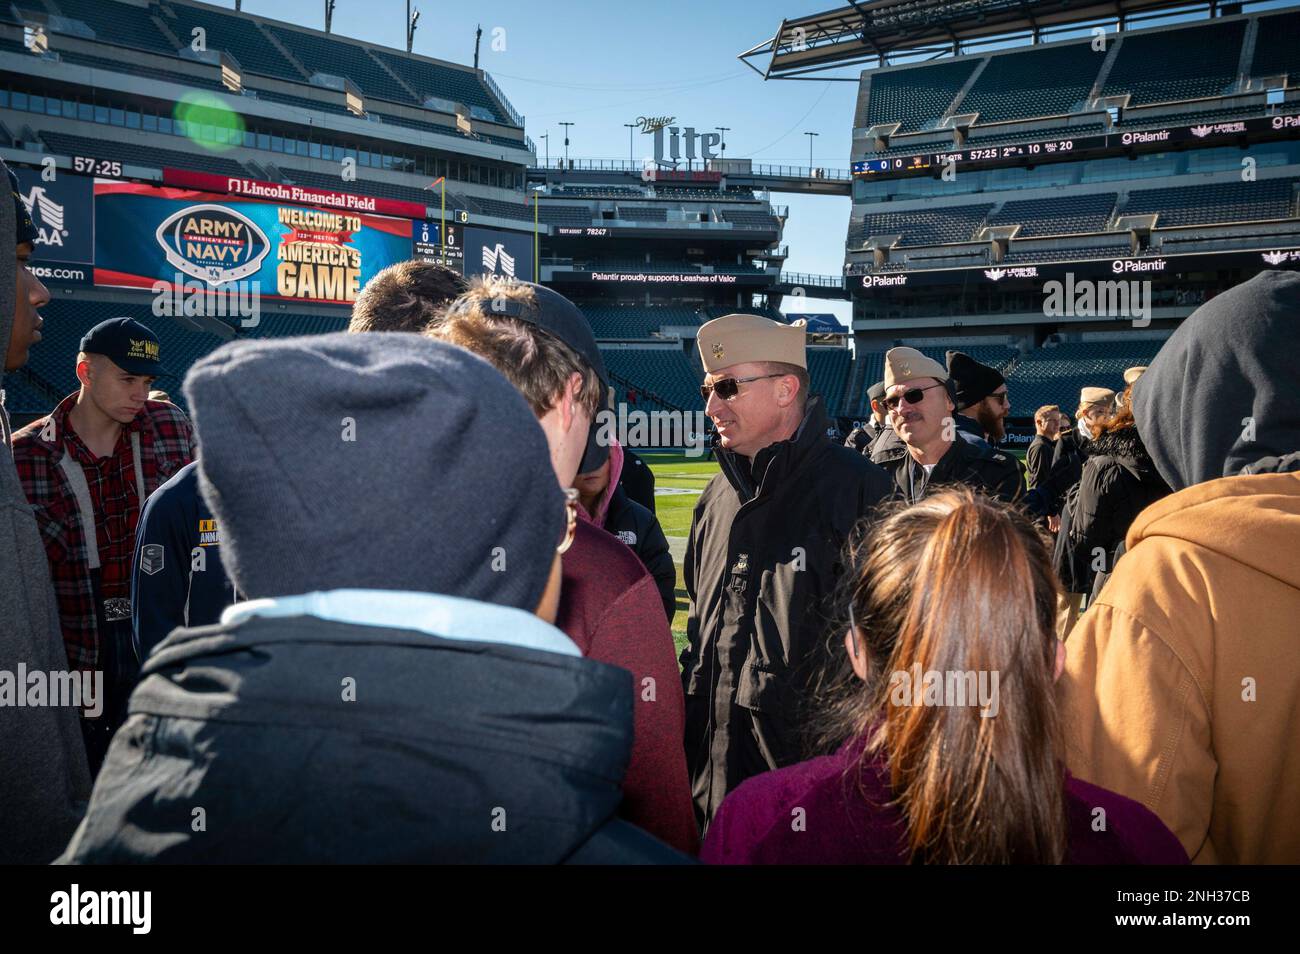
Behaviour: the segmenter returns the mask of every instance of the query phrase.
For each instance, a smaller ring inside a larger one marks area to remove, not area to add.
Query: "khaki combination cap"
[[[701,326],[697,335],[697,344],[705,372],[712,373],[729,366],[753,362],[779,362],[807,369],[805,320],[801,319],[787,325],[757,315],[733,314],[714,319]]]
[[[932,378],[942,382],[947,382],[949,377],[947,369],[937,361],[910,347],[894,347],[885,354],[885,365],[884,384],[886,388],[923,378]]]
[[[1123,378],[1126,385],[1131,385],[1146,371],[1148,366],[1135,366],[1124,370]]]
[[[1113,402],[1116,396],[1116,392],[1110,389],[1098,387],[1085,387],[1081,389],[1080,402],[1081,406]]]

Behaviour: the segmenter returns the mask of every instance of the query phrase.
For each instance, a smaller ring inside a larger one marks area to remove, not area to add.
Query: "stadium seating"
[[[830,348],[818,347],[807,349],[808,368],[810,379],[810,391],[823,397],[825,407],[829,415],[834,417],[844,412],[844,408],[852,357],[848,348]]]
[[[991,56],[988,64],[956,109],[957,113],[978,113],[980,124],[1031,117],[1052,116],[1078,111],[1084,106],[1105,57],[1104,53],[1094,51],[1089,43],[1052,46]]]
[[[1189,187],[1173,187],[1132,191],[1120,211],[1122,215],[1158,213],[1157,226],[1163,227],[1290,218],[1296,214],[1294,179],[1262,179],[1252,182],[1231,182]]]
[[[766,212],[727,209],[719,213],[720,218],[738,228],[758,230],[775,230],[778,226],[777,220],[770,214]]]
[[[866,215],[860,228],[861,239],[865,240],[874,235],[903,235],[900,244],[906,246],[947,244],[971,241],[993,207],[992,202],[978,205],[920,209],[896,212],[874,212]]]
[[[367,97],[376,97],[409,104],[415,100],[380,64],[364,47],[352,43],[268,25],[266,29],[276,37],[308,71],[347,77]]]
[[[288,180],[300,185],[317,188],[351,192],[417,203],[427,206],[440,204],[441,196],[439,190],[426,190],[365,177],[364,167],[358,167],[358,179],[344,183],[337,174],[328,174],[277,164]],[[465,204],[448,191],[447,198],[448,208],[461,207]]]
[[[1277,15],[1260,17],[1251,71],[1254,77],[1263,77],[1289,73],[1291,86],[1300,84],[1300,11]]]
[[[592,224],[593,218],[592,211],[587,206],[561,205],[550,203],[544,199],[540,202],[538,213],[540,221],[553,225],[576,226],[587,226]]]
[[[511,202],[474,196],[464,196],[472,210],[476,207],[482,214],[512,219],[532,221],[534,215],[534,211],[531,205],[526,206],[521,202]],[[540,208],[537,213],[540,219]]]
[[[170,373],[159,378],[155,386],[165,391],[179,406],[186,407],[180,384],[191,365],[224,343],[224,339],[214,334],[189,329],[171,318],[155,316],[147,302],[125,304],[89,299],[80,296],[75,299],[55,298],[41,310],[45,320],[42,342],[30,352],[29,367],[33,375],[61,397],[77,389],[74,361],[81,337],[94,325],[113,317],[128,316],[143,323],[158,335],[163,363]],[[322,333],[345,330],[349,315],[341,310],[336,316],[306,315],[282,312],[269,304],[262,313],[259,326],[239,332],[244,336],[260,338]],[[45,401],[42,406],[23,409],[28,413],[47,413],[53,406]],[[36,393],[29,385],[23,398],[30,403]]]
[[[487,110],[496,121],[509,124],[510,120],[475,73],[471,71],[389,52],[381,49],[371,49],[372,54],[396,74],[415,91],[422,104],[425,97],[432,96]]]
[[[107,58],[61,48],[57,50],[60,61],[71,64],[120,73],[157,79],[190,87],[224,92],[225,88],[216,75],[214,67],[208,67],[212,75],[206,77],[150,66],[122,58]]]
[[[664,325],[699,325],[697,313],[691,308],[582,305],[582,309],[598,339],[649,338]]]
[[[82,21],[94,31],[97,39],[124,46],[163,53],[174,53],[165,36],[152,21],[149,11],[142,7],[120,3],[109,3],[102,0],[58,0],[58,9],[68,18]]]
[[[616,399],[632,404],[627,395],[628,385],[640,392],[638,401],[633,406],[643,403],[643,397],[655,396],[670,408],[685,411],[703,410],[703,402],[699,393],[700,375],[682,351],[661,349],[629,349],[601,348],[601,354],[608,371],[615,379]]]
[[[1103,259],[1125,257],[1132,254],[1131,244],[1127,239],[1098,245],[1091,245],[1074,248],[1025,250],[1017,248],[1016,242],[1012,242],[1010,247],[1001,264],[1008,265],[1024,265],[1063,261]]]
[[[305,78],[282,54],[253,21],[242,17],[169,0],[162,5],[161,18],[182,42],[189,43],[195,27],[205,30],[205,42],[209,50],[226,50],[232,53],[243,70],[300,82]]]
[[[110,152],[112,157],[124,162],[149,168],[177,167],[209,172],[225,176],[249,177],[249,172],[238,162],[209,153],[197,145],[188,153],[127,142],[114,142],[107,144],[101,140],[48,131],[39,133],[41,139],[52,153],[70,156],[82,155],[97,156]]]
[[[1224,93],[1237,79],[1239,62],[1246,25],[1243,19],[1153,33],[1123,34],[1123,41],[1103,90],[1105,96],[1131,93],[1130,105],[1178,101],[1215,96]]]
[[[644,198],[646,193],[641,189],[628,186],[582,186],[564,185],[554,189],[552,195],[556,197],[601,198],[613,198],[617,199],[633,197]],[[662,190],[656,190],[657,194],[662,195]]]
[[[1141,339],[1130,341],[1074,342],[1036,349],[1020,358],[1006,377],[1014,416],[1031,416],[1037,408],[1045,404],[1057,404],[1071,414],[1077,405],[1081,388],[1088,386],[1105,387],[1120,391],[1124,388],[1123,371],[1131,366],[1148,364],[1160,348],[1163,341]]]
[[[944,114],[977,65],[976,58],[876,74],[872,77],[865,126],[887,123],[901,122],[900,132],[914,132],[932,125]]]
[[[988,218],[989,226],[1020,224],[1018,238],[1102,231],[1107,226],[1117,198],[1114,192],[1031,200],[1014,200],[1005,203],[999,211]]]
[[[667,210],[663,207],[624,205],[620,204],[617,208],[617,218],[626,221],[667,222]]]

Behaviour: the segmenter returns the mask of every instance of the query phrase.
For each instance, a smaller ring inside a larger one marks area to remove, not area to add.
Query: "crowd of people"
[[[1072,422],[1057,406],[1039,408],[1026,465],[1000,446],[1011,401],[1001,373],[955,350],[944,365],[909,347],[891,348],[870,395],[873,418],[842,444],[828,437],[828,409],[810,389],[804,328],[745,313],[718,317],[698,329],[702,389],[720,470],[698,498],[682,564],[687,642],[678,658],[671,631],[677,578],[646,464],[596,426],[613,395],[596,340],[580,309],[549,287],[411,261],[383,270],[362,289],[346,333],[230,342],[196,363],[183,379],[188,415],[153,387],[169,358],[147,325],[118,317],[88,331],[75,358],[79,387],[48,414],[11,434],[6,414],[0,463],[0,672],[73,672],[98,687],[93,705],[15,705],[0,692],[0,858],[8,862],[927,863],[1300,862],[1300,559],[1299,274],[1266,272],[1205,304],[1177,329],[1148,368],[1131,368],[1122,392],[1085,387]],[[46,291],[27,266],[36,234],[14,185],[14,202],[0,203],[1,259],[0,337],[9,374],[39,345]]]

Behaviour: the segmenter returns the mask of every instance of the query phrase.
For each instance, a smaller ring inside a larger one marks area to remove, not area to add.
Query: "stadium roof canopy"
[[[1093,21],[1113,20],[1137,14],[1193,6],[1195,0],[1019,0],[850,0],[850,4],[821,13],[783,21],[773,37],[738,55],[740,59],[767,79],[800,78],[801,74],[872,60],[880,61],[900,53],[934,50],[979,38],[1024,33],[1038,34],[1040,30]],[[754,66],[753,59],[767,59],[766,70]]]

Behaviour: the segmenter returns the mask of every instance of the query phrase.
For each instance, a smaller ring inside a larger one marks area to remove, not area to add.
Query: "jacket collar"
[[[331,621],[357,625],[413,630],[447,639],[512,645],[572,656],[581,656],[579,649],[564,633],[530,613],[518,609],[441,594],[367,589],[338,589],[291,596],[251,600],[228,606],[221,616],[221,625],[239,624],[253,617],[281,617],[310,616]]]
[[[721,470],[738,494],[743,503],[762,495],[765,489],[779,483],[783,477],[798,468],[814,451],[829,444],[825,434],[829,420],[820,396],[814,394],[809,400],[801,423],[792,438],[771,444],[757,452],[752,460],[720,447],[716,450]]]

